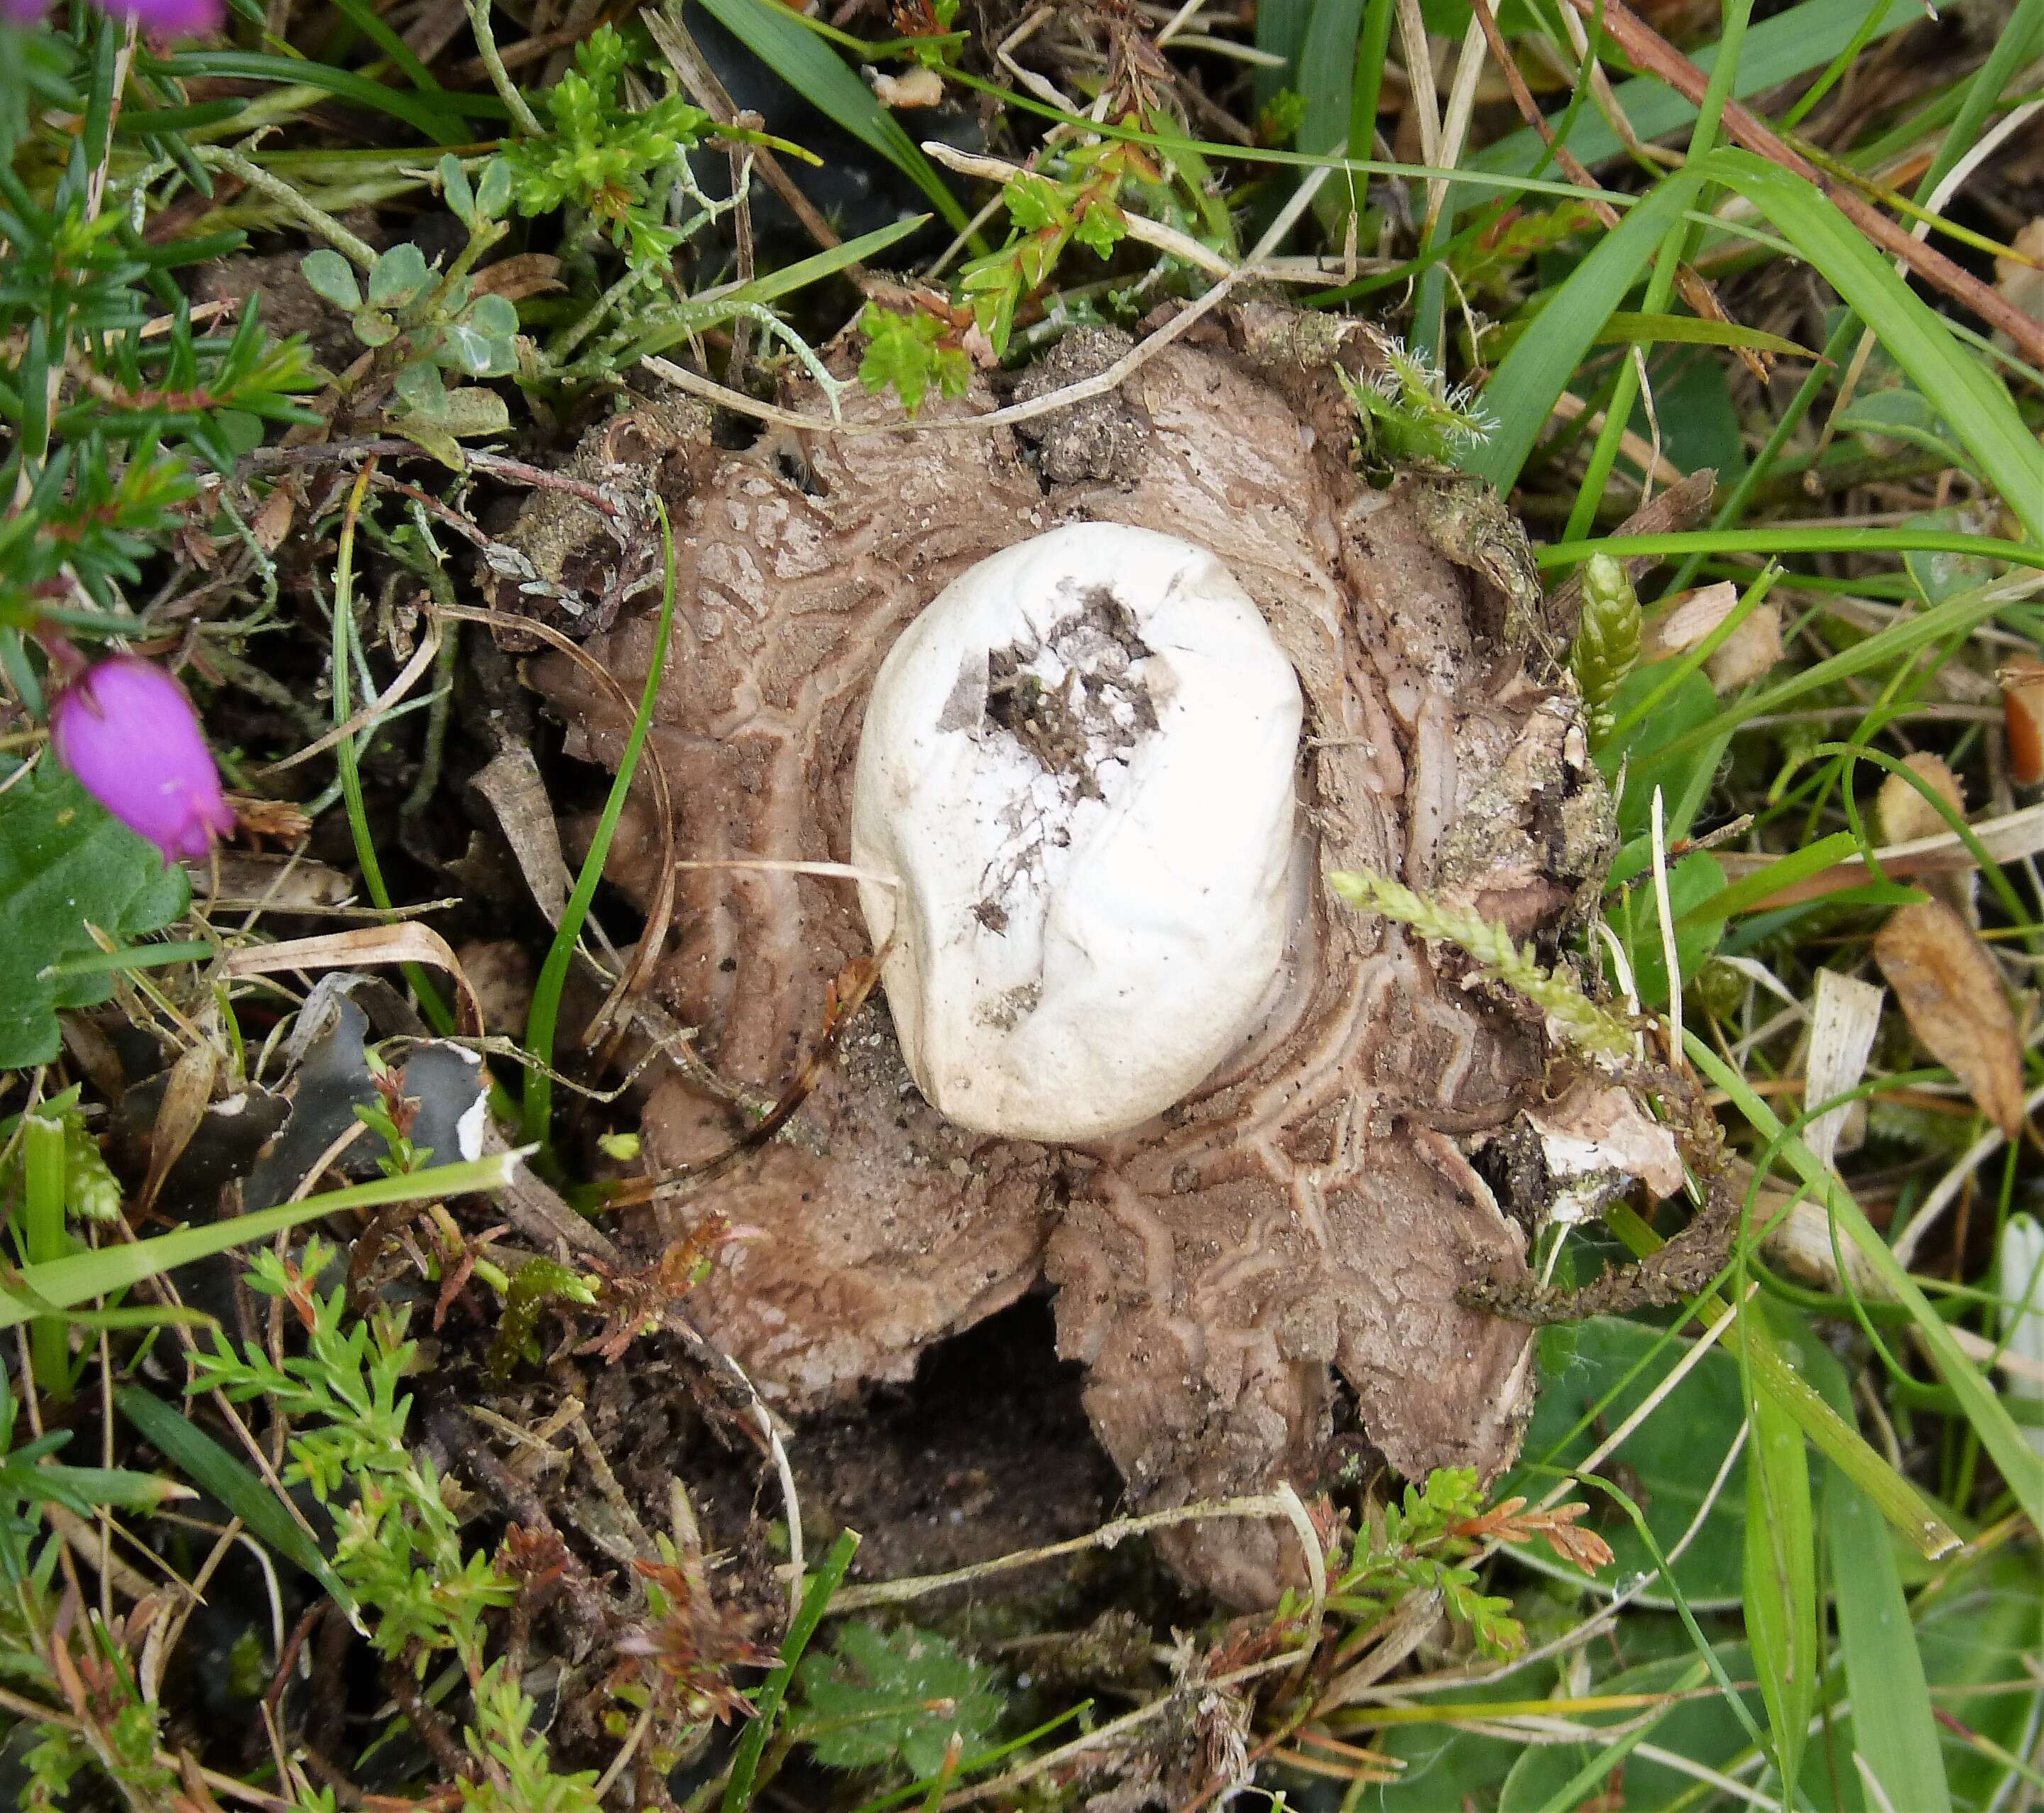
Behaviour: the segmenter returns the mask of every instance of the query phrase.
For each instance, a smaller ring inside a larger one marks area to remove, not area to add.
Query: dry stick
[[[1720,115],[1723,130],[1735,143],[1813,185],[1868,237],[1907,263],[1919,276],[2008,336],[2031,363],[2044,363],[2044,325],[2024,314],[2013,303],[1927,244],[1921,242],[1854,190],[1826,175],[1739,102],[1727,98]],[[1701,106],[1709,78],[1619,0],[1568,0],[1569,5],[1586,17],[1597,18],[1628,60]]]
[[[1228,1518],[1266,1520],[1285,1518],[1299,1531],[1299,1502],[1295,1489],[1288,1500],[1283,1492],[1194,1504],[1116,1519],[1078,1537],[991,1559],[944,1573],[840,1588],[826,1609],[826,1615],[836,1615],[874,1606],[899,1604],[1031,1565],[1098,1548],[1112,1549],[1128,1538],[1190,1523]],[[1301,1546],[1311,1558],[1315,1550],[1309,1521],[1300,1532]]]

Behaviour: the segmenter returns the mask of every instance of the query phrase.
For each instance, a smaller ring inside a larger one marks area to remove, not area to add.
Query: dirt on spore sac
[[[636,1235],[652,1246],[719,1216],[735,1230],[687,1310],[801,1429],[797,1465],[830,1516],[864,1519],[866,1573],[927,1572],[1074,1534],[1116,1509],[1155,1510],[1292,1485],[1310,1497],[1358,1446],[1408,1477],[1455,1464],[1494,1477],[1515,1454],[1532,1389],[1529,1331],[1460,1300],[1485,1279],[1523,1280],[1531,1204],[1499,1199],[1474,1158],[1541,1094],[1550,1054],[1535,1016],[1470,977],[1460,958],[1336,901],[1321,877],[1342,867],[1385,873],[1538,941],[1555,932],[1608,859],[1612,821],[1521,534],[1482,487],[1449,474],[1413,473],[1378,490],[1353,469],[1353,417],[1333,367],[1368,363],[1370,339],[1253,305],[1217,316],[1148,359],[1116,390],[1016,425],[983,421],[1002,401],[985,385],[884,432],[893,403],[847,396],[848,433],[772,428],[748,444],[670,459],[678,601],[649,744],[666,772],[675,822],[655,824],[649,788],[636,787],[609,872],[647,899],[667,847],[692,863],[846,862],[852,764],[872,676],[897,635],[953,578],[1000,547],[1070,521],[1110,520],[1183,536],[1212,550],[1262,608],[1305,695],[1297,914],[1283,985],[1259,1029],[1191,1098],[1132,1132],[1078,1148],[986,1137],[949,1124],[916,1093],[878,998],[849,1024],[836,1058],[784,1133],[699,1193],[666,1193]],[[706,1066],[657,1083],[643,1116],[647,1166],[663,1177],[717,1157],[786,1085],[814,1040],[832,979],[870,952],[853,890],[843,880],[770,867],[686,870],[655,989]],[[1289,1525],[1230,1519],[1181,1525],[1158,1540],[1185,1581],[1231,1604],[1267,1605],[1298,1569]],[[570,751],[615,763],[627,720],[570,661],[545,656],[532,678],[568,725]],[[651,654],[655,600],[641,594],[586,649],[636,697]],[[1105,367],[1129,342],[1089,329],[1070,336],[1015,394],[1040,396]],[[956,1389],[956,1447],[900,1433],[899,1406]],[[1060,1366],[1014,1348],[1051,1289]],[[1076,1389],[1098,1450],[1058,1410]],[[956,1338],[1002,1312],[997,1340]]]

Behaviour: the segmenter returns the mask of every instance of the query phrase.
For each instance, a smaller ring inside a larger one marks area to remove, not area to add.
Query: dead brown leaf
[[[1947,829],[1947,820],[1902,775],[1892,774],[1883,779],[1877,799],[1877,816],[1883,843],[1892,844],[1934,835]],[[1927,783],[1934,793],[1961,816],[1964,815],[1964,793],[1960,782],[1942,759],[1932,751],[1920,751],[1905,758],[1904,765]]]
[[[1684,655],[1704,640],[1737,605],[1739,589],[1728,579],[1685,592],[1665,604],[1646,628],[1639,656],[1640,664],[1646,665]]]
[[[448,974],[456,985],[467,1034],[481,1035],[483,1024],[480,1004],[466,973],[450,945],[432,928],[414,922],[357,928],[345,932],[307,937],[272,944],[249,945],[229,953],[223,965],[228,975],[239,977],[290,971],[370,967],[410,962],[433,966]]]
[[[2011,1140],[2018,1137],[2023,1118],[2022,1046],[2002,979],[1988,951],[1961,917],[1943,901],[1929,901],[1902,907],[1890,915],[1874,942],[1874,958],[1920,1043],[1964,1083],[1982,1111]]]
[[[2017,786],[2034,786],[2044,782],[2044,663],[2019,661],[2008,663],[1996,674],[2004,699],[2005,735],[2010,776]]]
[[[509,255],[474,273],[469,280],[473,293],[498,294],[515,302],[544,294],[563,290],[566,286],[559,278],[559,260],[551,254],[525,253]]]
[[[1705,671],[1715,690],[1722,695],[1736,691],[1764,675],[1780,661],[1784,652],[1780,606],[1764,602],[1751,610],[1705,663]]]

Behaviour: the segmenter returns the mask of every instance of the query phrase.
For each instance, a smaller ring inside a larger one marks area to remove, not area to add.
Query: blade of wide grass
[[[1803,1746],[1814,1705],[1818,1671],[1816,1569],[1807,1448],[1801,1428],[1785,1407],[1758,1386],[1753,1368],[1743,1366],[1752,1433],[1748,1462],[1742,1599],[1746,1626],[1773,1734],[1781,1780],[1791,1788],[1799,1778]],[[1759,1316],[1754,1305],[1742,1301],[1738,1330],[1742,1348]]]
[[[1951,1804],[1934,1715],[1915,1635],[1889,1538],[1874,1509],[1850,1481],[1833,1472],[1825,1493],[1829,1564],[1857,1753],[1897,1813],[1950,1813]]]
[[[1592,344],[1669,232],[1695,202],[1718,153],[1666,177],[1583,259],[1501,361],[1481,394],[1484,405],[1499,425],[1493,435],[1464,459],[1466,469],[1491,482],[1502,494],[1509,491]]]
[[[131,1385],[117,1387],[114,1396],[119,1410],[144,1438],[190,1481],[210,1494],[272,1550],[316,1579],[328,1594],[345,1607],[352,1598],[313,1542],[278,1501],[267,1485],[197,1425],[146,1390]]]
[[[966,232],[970,221],[960,204],[901,125],[851,69],[791,13],[767,0],[700,0],[705,8],[796,91],[847,132],[893,163],[920,187],[956,231]]]
[[[259,1212],[126,1244],[83,1252],[23,1268],[14,1279],[0,1279],[0,1329],[17,1324],[50,1308],[63,1308],[123,1289],[175,1267],[280,1232],[317,1217],[340,1211],[424,1200],[508,1187],[525,1149],[365,1182]]]
[[[467,119],[501,120],[504,106],[495,96],[436,90],[426,95],[319,63],[267,53],[232,51],[205,51],[181,53],[163,60],[165,73],[180,78],[249,79],[318,89],[341,101],[390,115],[412,126],[440,146],[457,146],[472,140]]]
[[[64,1127],[61,1120],[29,1113],[22,1117],[20,1130],[22,1150],[23,1195],[21,1228],[22,1254],[31,1269],[64,1256],[68,1243],[65,1223],[67,1161]],[[35,1318],[30,1329],[32,1368],[36,1386],[56,1404],[67,1403],[71,1396],[69,1331],[62,1318],[45,1316]]]
[[[1967,1420],[1996,1464],[2018,1503],[2033,1521],[2044,1525],[2044,1459],[2031,1449],[2008,1412],[1956,1341],[1950,1330],[1879,1232],[1872,1227],[1848,1189],[1800,1139],[1787,1133],[1773,1112],[1736,1070],[1725,1063],[1708,1045],[1690,1031],[1683,1042],[1690,1060],[1775,1148],[1823,1201],[1835,1224],[1864,1254],[1875,1277],[1909,1311],[1915,1327]]]
[[[1364,13],[1364,0],[1313,0],[1298,59],[1297,84],[1306,106],[1297,138],[1299,148],[1308,152],[1339,152],[1347,148],[1358,41]],[[1360,153],[1367,156],[1370,147],[1365,145]]]

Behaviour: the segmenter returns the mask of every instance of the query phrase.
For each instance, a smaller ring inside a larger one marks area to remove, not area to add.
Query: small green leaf
[[[859,368],[859,378],[868,390],[878,391],[893,385],[910,416],[916,414],[930,389],[935,386],[945,396],[962,395],[970,380],[970,364],[962,350],[940,346],[947,325],[920,310],[900,313],[869,302],[861,315],[859,325],[870,342]]]
[[[444,156],[437,166],[444,197],[451,212],[472,231],[478,223],[475,195],[459,160],[451,153]]]
[[[397,395],[412,412],[431,420],[437,420],[447,393],[436,367],[421,359],[405,365],[398,373],[393,385]]]
[[[366,348],[375,349],[388,344],[395,338],[398,331],[396,323],[388,314],[376,310],[365,309],[356,313],[352,323],[352,330],[358,341]]]
[[[898,1764],[912,1780],[937,1775],[954,1733],[969,1752],[982,1746],[1000,1721],[1004,1704],[988,1672],[943,1638],[907,1625],[885,1633],[872,1623],[853,1623],[841,1628],[832,1650],[806,1657],[796,1673],[802,1702],[794,1730],[823,1763],[840,1769],[876,1769]]]
[[[1066,203],[1058,190],[1048,179],[1032,172],[1022,172],[1009,180],[1003,192],[1003,198],[1013,225],[1026,233],[1063,225],[1066,216]]]
[[[410,242],[402,242],[382,252],[371,271],[367,288],[370,303],[382,309],[401,308],[423,291],[432,278],[431,271],[420,248]]]
[[[182,868],[166,863],[155,847],[112,819],[71,777],[48,762],[0,795],[0,913],[9,934],[0,943],[0,1070],[49,1062],[60,1047],[56,1009],[98,1004],[111,997],[113,979],[104,971],[45,976],[49,966],[97,951],[88,923],[123,944],[163,927],[183,912],[190,890]]]
[[[515,304],[508,298],[490,293],[477,298],[466,311],[466,324],[478,333],[493,339],[503,339],[517,335],[519,329],[519,318]]]
[[[475,206],[479,215],[492,219],[500,218],[510,205],[513,185],[513,171],[509,163],[501,156],[494,157],[485,165],[475,190]]]
[[[504,399],[495,392],[479,386],[464,386],[444,393],[436,419],[437,424],[450,434],[465,438],[483,437],[507,433],[510,428],[509,410]]]
[[[353,311],[360,305],[361,298],[354,268],[340,252],[329,248],[322,248],[309,253],[301,262],[301,271],[307,283],[318,295],[341,309]]]
[[[1074,227],[1073,238],[1101,257],[1106,256],[1126,236],[1125,216],[1119,207],[1103,201],[1095,201],[1080,213]]]
[[[494,359],[494,344],[490,336],[465,322],[455,322],[445,328],[436,356],[438,362],[477,377],[489,371]]]

